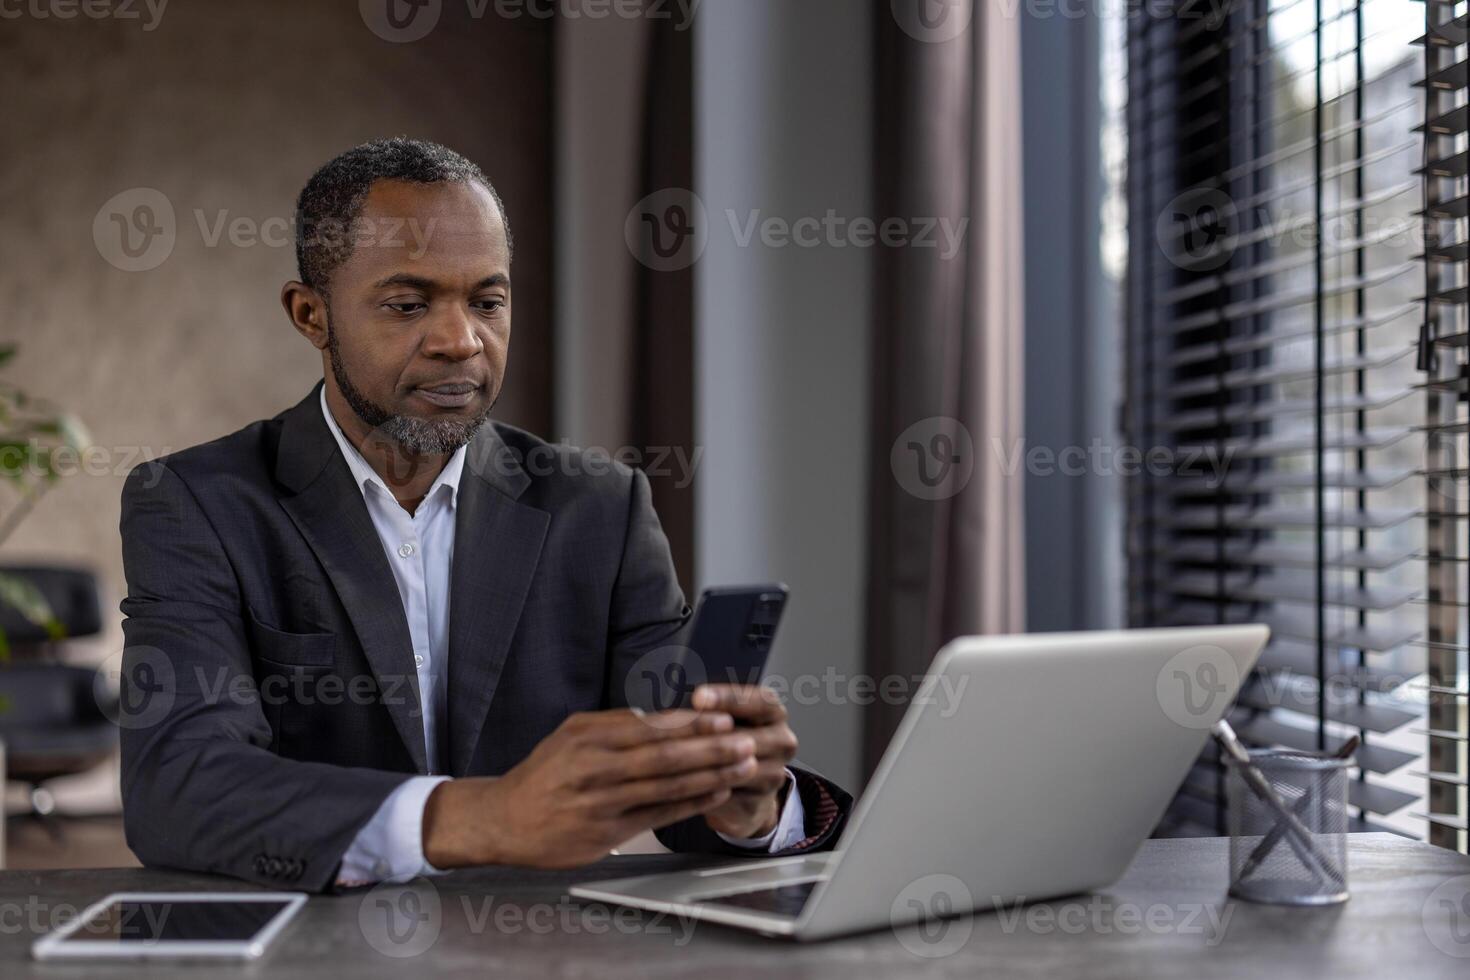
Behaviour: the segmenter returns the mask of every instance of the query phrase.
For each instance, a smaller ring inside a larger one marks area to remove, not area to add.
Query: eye
[[[401,315],[410,315],[418,312],[426,308],[426,304],[420,301],[414,300],[405,300],[403,301],[390,302],[383,304],[384,308]]]
[[[504,307],[504,300],[499,297],[472,301],[472,307],[483,312],[493,313],[498,311]]]

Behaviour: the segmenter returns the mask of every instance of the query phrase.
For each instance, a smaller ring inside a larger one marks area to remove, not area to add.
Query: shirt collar
[[[320,393],[321,409],[328,427],[337,443],[359,489],[366,495],[368,486],[374,486],[392,499],[393,495],[381,478],[343,433],[328,407],[325,396],[325,384]],[[467,448],[462,445],[453,453],[425,496],[425,500],[431,499],[444,488],[452,505],[456,500]]]

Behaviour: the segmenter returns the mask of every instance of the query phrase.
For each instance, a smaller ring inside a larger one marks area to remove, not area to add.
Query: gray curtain
[[[679,447],[687,458],[694,458],[695,370],[693,343],[694,269],[656,270],[639,266],[634,320],[633,375],[629,416],[633,444],[645,447]],[[645,82],[645,117],[643,125],[642,196],[669,188],[693,188],[693,31],[679,30],[667,19],[651,19]],[[664,467],[648,474],[655,505],[669,542],[680,583],[691,605],[694,601],[695,521],[695,490],[692,482],[683,485],[680,474]]]
[[[556,19],[557,153],[557,435],[582,446],[632,447],[641,452],[663,528],[669,539],[681,585],[692,597],[694,553],[694,491],[686,473],[669,461],[664,449],[680,451],[684,460],[694,459],[693,268],[655,269],[638,262],[625,241],[625,223],[631,209],[646,196],[670,188],[693,187],[692,30],[679,30],[673,18],[651,16],[639,18],[560,18]]]
[[[875,191],[878,215],[916,222],[937,218],[964,232],[958,252],[912,244],[876,248],[867,666],[875,677],[920,675],[940,645],[958,635],[1024,630],[1023,471],[1012,466],[1021,445],[1023,350],[1019,57],[1019,23],[994,4],[965,0],[949,5],[949,16],[969,15],[967,28],[945,41],[925,36],[895,3],[877,0]],[[903,704],[877,704],[867,718],[865,744],[868,771],[875,766],[903,712]]]

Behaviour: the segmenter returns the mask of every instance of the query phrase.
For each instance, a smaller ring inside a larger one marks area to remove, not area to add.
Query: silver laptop
[[[957,638],[938,653],[833,852],[582,884],[570,889],[573,896],[717,922],[766,934],[810,940],[1087,891],[1115,882],[1155,826],[1217,721],[1227,710],[1270,635],[1262,625]]]

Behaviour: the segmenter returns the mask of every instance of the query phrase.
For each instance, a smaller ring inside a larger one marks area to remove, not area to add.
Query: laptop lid
[[[1270,635],[1266,626],[1246,625],[959,638],[941,649],[844,831],[835,868],[804,908],[795,933],[809,939],[945,914],[1084,891],[1116,881],[1156,824],[1208,738],[1209,729],[1228,709]]]

